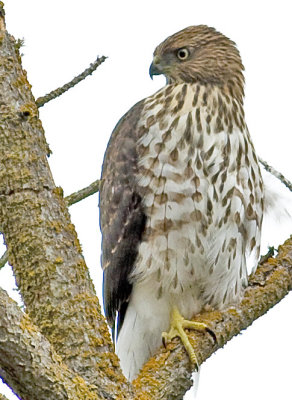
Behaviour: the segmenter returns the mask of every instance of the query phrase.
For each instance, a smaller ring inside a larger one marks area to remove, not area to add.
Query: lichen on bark
[[[0,9],[1,20],[0,43],[0,89],[1,97],[0,120],[0,151],[1,157],[0,180],[0,212],[1,228],[8,248],[9,258],[26,310],[32,320],[55,348],[62,359],[74,371],[81,374],[87,383],[96,386],[98,392],[124,393],[126,399],[129,388],[119,368],[105,321],[100,311],[99,303],[83,257],[75,229],[71,222],[65,201],[54,183],[47,160],[47,156],[49,152],[33,95],[25,73],[22,68],[14,38],[6,32],[3,14]]]

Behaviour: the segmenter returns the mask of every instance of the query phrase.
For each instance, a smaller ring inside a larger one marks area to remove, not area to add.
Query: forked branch
[[[102,399],[168,400],[180,399],[190,385],[191,367],[181,344],[176,340],[165,349],[161,349],[144,367],[136,381],[131,385],[127,383],[121,373],[88,271],[81,253],[81,248],[60,189],[56,188],[46,159],[47,147],[36,107],[26,76],[21,67],[12,37],[8,35],[5,29],[3,5],[0,1],[0,76],[1,108],[5,118],[0,118],[0,151],[1,157],[0,180],[0,219],[9,249],[9,257],[30,319],[24,316],[11,299],[1,291],[0,325],[5,327],[5,341],[0,335],[0,372],[14,390],[25,398],[36,399],[58,399],[69,398],[73,400]],[[266,262],[251,279],[243,300],[239,305],[224,312],[210,312],[199,315],[196,319],[205,321],[216,332],[220,347],[282,299],[291,288],[292,243],[290,239],[280,249],[277,257]],[[217,349],[207,337],[190,332],[190,337],[195,339],[194,347],[200,363],[205,360]],[[28,371],[33,363],[35,370],[31,372],[31,379],[21,375],[18,362],[20,355],[22,368]],[[37,384],[40,375],[42,388]],[[17,357],[8,356],[13,354],[17,349]],[[61,396],[55,395],[56,386]],[[10,82],[20,82],[16,86]]]

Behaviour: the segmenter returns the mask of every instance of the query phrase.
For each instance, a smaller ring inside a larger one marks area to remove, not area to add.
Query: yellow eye
[[[186,60],[189,56],[190,54],[188,49],[186,48],[179,48],[181,49],[177,50],[177,54],[176,54],[178,59],[182,61]]]

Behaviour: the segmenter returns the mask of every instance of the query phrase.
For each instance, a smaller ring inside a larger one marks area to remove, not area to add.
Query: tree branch
[[[97,180],[85,188],[82,189],[66,197],[65,196],[66,203],[67,201],[68,206],[70,206],[98,192],[99,190],[100,184],[100,180]]]
[[[0,260],[0,271],[2,267],[4,267],[8,260],[8,254],[7,249],[1,257]]]
[[[47,162],[47,146],[37,109],[25,73],[21,68],[20,59],[14,40],[6,31],[3,15],[0,10],[0,89],[1,96],[0,141],[1,166],[0,171],[0,221],[8,250],[9,262],[13,267],[14,274],[28,314],[33,321],[52,344],[57,352],[72,370],[83,377],[87,383],[96,385],[100,398],[129,398],[129,387],[120,370],[117,357],[114,353],[107,325],[101,311],[88,270],[81,253],[80,245],[60,189],[56,188]]]
[[[97,180],[93,182],[93,183],[86,187],[64,198],[67,203],[69,207],[70,206],[98,192],[100,184],[100,180]],[[6,250],[0,259],[0,269],[5,266],[5,265],[8,261],[8,251]]]
[[[14,301],[10,299],[6,292],[0,288],[0,324],[1,328],[0,343],[0,357],[1,361],[0,374],[4,380],[14,391],[20,398],[32,400],[65,400],[70,399],[74,400],[85,399],[98,400],[99,398],[93,390],[93,387],[89,388],[83,379],[68,369],[47,339],[43,336],[33,324],[27,315],[23,313]]]
[[[279,252],[277,258],[269,258],[265,264],[259,266],[255,274],[250,277],[249,284],[244,293],[244,297],[240,304],[230,308],[223,312],[215,311],[201,313],[193,320],[206,322],[216,334],[219,343],[215,346],[209,336],[192,331],[189,334],[200,364],[212,355],[218,348],[222,347],[234,336],[249,326],[255,320],[264,314],[271,308],[285,297],[292,288],[292,237],[279,247]],[[136,390],[149,393],[152,399],[159,400],[166,399],[171,400],[180,399],[192,383],[191,378],[192,369],[188,357],[179,340],[175,339],[166,349],[161,348],[158,353],[146,363],[137,379],[133,383]]]
[[[263,159],[259,158],[259,162],[263,165],[266,171],[270,173],[278,179],[291,191],[292,191],[292,183],[286,178],[285,178],[283,174],[275,169],[265,161]]]
[[[89,65],[91,66],[83,71],[83,72],[61,87],[54,90],[42,97],[40,97],[36,100],[36,104],[38,108],[42,107],[43,105],[52,100],[60,96],[73,87],[81,81],[85,79],[87,76],[92,74],[97,68],[97,67],[105,61],[107,57],[103,56],[101,57],[96,57],[98,58],[94,61],[95,62]]]

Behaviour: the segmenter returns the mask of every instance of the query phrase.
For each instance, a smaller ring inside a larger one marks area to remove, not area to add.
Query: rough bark
[[[97,180],[93,182],[93,183],[86,187],[78,191],[73,193],[66,197],[65,196],[65,200],[68,206],[70,206],[98,192],[100,184],[100,180]],[[0,269],[5,266],[5,265],[8,261],[8,251],[6,250],[0,258]]]
[[[165,349],[161,349],[144,367],[137,380],[130,386],[121,374],[105,322],[88,273],[74,228],[71,223],[61,189],[55,187],[47,162],[48,147],[46,143],[36,104],[20,60],[14,40],[5,30],[3,5],[0,1],[0,222],[9,252],[9,257],[28,316],[24,315],[15,304],[0,290],[0,337],[6,340],[0,340],[0,374],[23,399],[45,398],[84,399],[133,399],[137,400],[180,399],[191,384],[191,365],[179,341],[175,340]],[[291,288],[292,241],[288,240],[280,250],[278,257],[268,260],[251,279],[241,304],[223,312],[215,311],[199,315],[195,318],[207,322],[217,334],[218,345],[214,346],[208,335],[190,333],[199,362],[203,362],[216,350],[283,298]]]
[[[42,335],[26,314],[22,312],[15,302],[11,300],[4,290],[0,288],[0,358],[1,362],[0,371],[1,376],[8,385],[24,400],[55,400],[78,399],[78,398],[87,399],[98,400],[98,396],[88,387],[83,379],[68,369],[47,339]]]
[[[13,38],[6,32],[3,9],[0,4],[0,88],[1,98],[0,121],[0,151],[1,157],[0,180],[0,214],[1,228],[8,248],[9,262],[13,267],[14,274],[28,314],[32,320],[53,345],[57,352],[73,371],[79,374],[89,383],[95,385],[101,397],[116,398],[116,392],[125,393],[124,398],[128,398],[128,386],[120,370],[117,357],[114,353],[107,326],[100,310],[100,306],[84,260],[74,227],[71,222],[61,189],[56,188],[47,162],[48,148],[35,102]]]

